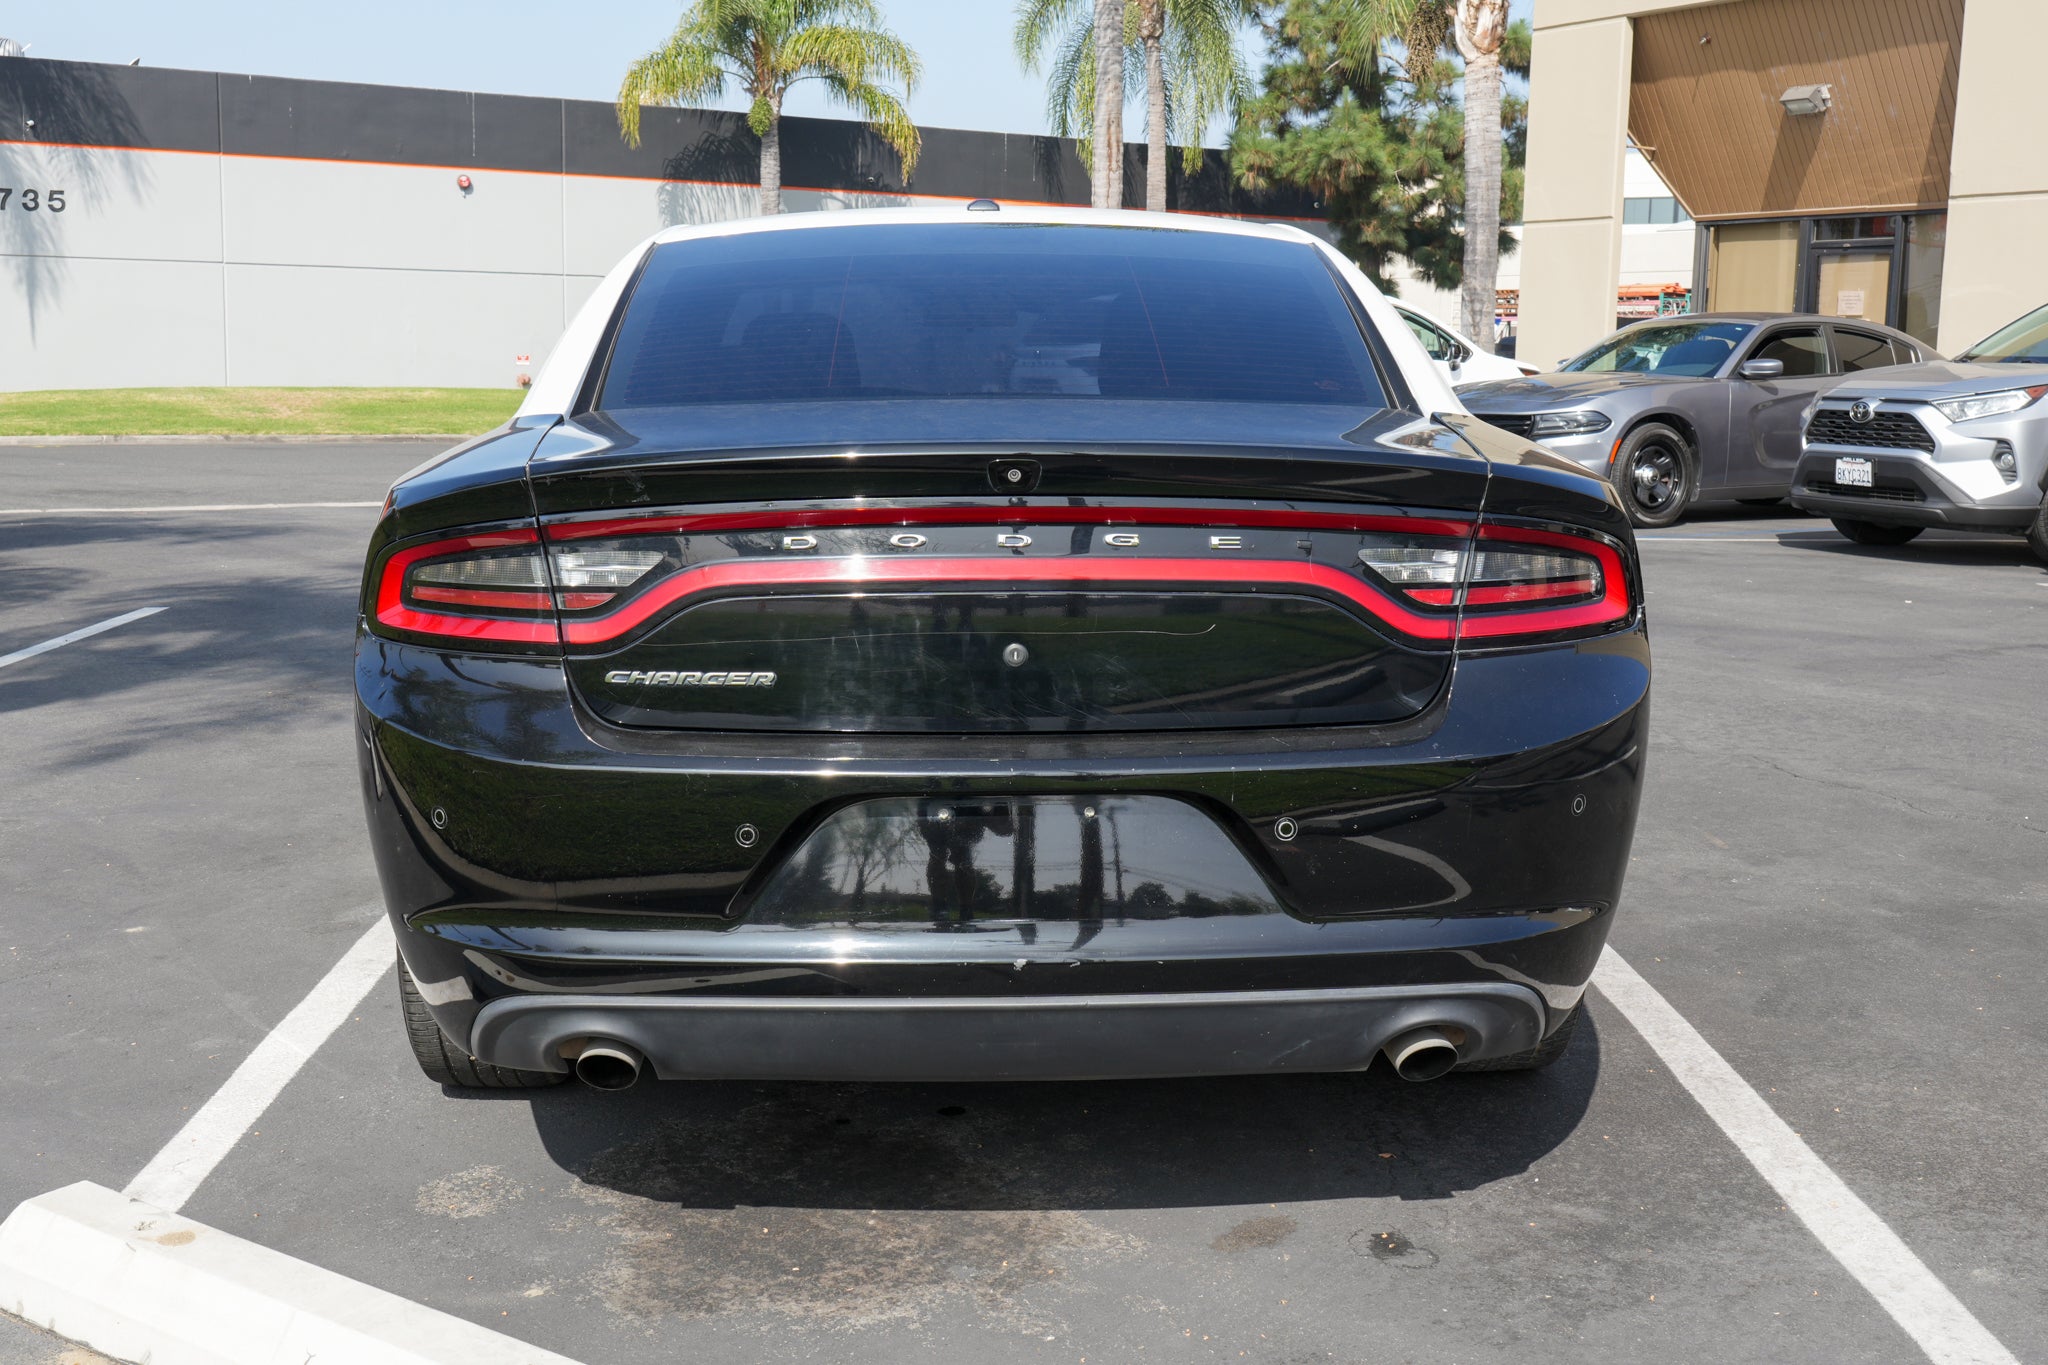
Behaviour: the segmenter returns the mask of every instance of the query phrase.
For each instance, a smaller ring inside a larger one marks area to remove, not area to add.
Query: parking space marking
[[[1780,533],[1761,535],[1742,533],[1689,533],[1662,535],[1650,534],[1637,536],[1638,541],[1716,543],[1722,544],[1761,543],[1783,544],[1790,542],[1813,540],[1846,540],[1832,531],[1788,531]]]
[[[1678,1011],[1610,946],[1604,950],[1593,981],[1679,1081],[1823,1245],[1937,1365],[2017,1365],[2017,1361],[1875,1212],[1846,1185]]]
[[[147,617],[163,611],[164,607],[150,607],[134,610],[14,652],[0,656],[0,669],[24,661],[60,647]]]
[[[394,963],[393,941],[380,904],[372,923],[346,953],[262,1041],[125,1189],[127,1195],[173,1213],[179,1210],[305,1064],[345,1020]]]
[[[1678,1011],[1610,946],[1604,949],[1593,982],[1812,1233],[1936,1365],[2019,1365],[2015,1356],[1987,1330],[1884,1221],[1817,1155]],[[391,967],[392,943],[381,909],[363,934],[129,1184],[123,1194],[172,1213],[179,1210]]]
[[[314,502],[96,507],[8,508],[0,509],[0,516],[80,515],[85,514],[140,514],[325,509],[379,509],[383,504],[378,501],[324,501]]]

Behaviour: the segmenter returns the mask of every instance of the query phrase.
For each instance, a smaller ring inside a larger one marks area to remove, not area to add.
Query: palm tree
[[[1456,0],[1454,31],[1460,55],[1464,60],[1464,97],[1465,258],[1461,297],[1464,330],[1485,352],[1493,352],[1502,189],[1501,46],[1508,24],[1508,0]]]
[[[922,72],[918,57],[901,39],[881,25],[881,13],[873,0],[693,0],[666,44],[633,63],[622,83],[616,106],[622,136],[631,145],[640,145],[640,106],[708,99],[721,94],[730,78],[752,99],[747,124],[761,140],[759,210],[764,216],[781,212],[780,121],[788,89],[806,80],[822,80],[831,99],[858,112],[901,157],[906,181],[914,170],[921,139],[903,104],[884,84],[900,83],[907,97]]]
[[[1126,48],[1124,41],[1124,0],[1094,0],[1093,29],[1093,53],[1097,78],[1093,95],[1091,202],[1097,208],[1121,208],[1123,184],[1123,68]]]
[[[1250,92],[1251,82],[1235,43],[1237,24],[1252,14],[1256,0],[1123,0],[1121,37],[1127,54],[1122,84],[1144,83],[1147,99],[1147,165],[1146,208],[1165,211],[1168,147],[1175,138],[1182,142],[1184,170],[1192,174],[1201,164],[1200,140],[1212,115],[1233,107]],[[1089,0],[1019,0],[1015,47],[1026,70],[1037,71],[1049,47],[1055,48],[1048,80],[1048,116],[1056,135],[1066,136],[1092,129],[1082,140],[1084,158],[1093,151],[1092,117],[1097,111],[1095,80],[1097,50]],[[1100,2],[1091,11],[1099,18]]]
[[[1356,55],[1361,60],[1376,60],[1379,36],[1397,37],[1404,43],[1411,72],[1431,62],[1446,39],[1453,37],[1463,62],[1463,177],[1465,182],[1461,300],[1461,328],[1487,352],[1492,352],[1498,266],[1503,147],[1501,48],[1508,26],[1508,0],[1341,0],[1357,21],[1357,30],[1370,44]]]

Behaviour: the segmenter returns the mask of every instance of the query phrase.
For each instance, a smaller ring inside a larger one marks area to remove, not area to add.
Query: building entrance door
[[[1803,277],[1802,311],[1880,323],[1892,322],[1897,315],[1893,289],[1898,277],[1901,218],[1882,215],[1865,217],[1810,220]]]
[[[1881,323],[1887,321],[1894,252],[1888,243],[1882,249],[1841,247],[1816,244],[1814,251],[1816,294],[1811,312]]]

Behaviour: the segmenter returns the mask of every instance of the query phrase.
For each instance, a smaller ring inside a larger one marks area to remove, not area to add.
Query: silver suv
[[[1790,497],[1796,506],[1829,516],[1838,530],[1855,543],[1901,545],[1929,526],[2023,534],[2037,557],[2048,560],[2048,402],[2048,306],[2005,327],[1953,360],[1872,371],[1823,394],[1808,412]]]

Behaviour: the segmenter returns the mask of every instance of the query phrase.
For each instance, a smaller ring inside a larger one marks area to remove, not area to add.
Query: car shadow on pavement
[[[1400,1081],[1379,1061],[1368,1073],[1081,1083],[903,1084],[645,1082],[626,1092],[596,1092],[577,1086],[500,1096],[531,1103],[536,1128],[552,1160],[587,1186],[686,1209],[1049,1210],[1228,1206],[1371,1197],[1438,1200],[1523,1172],[1571,1135],[1586,1111],[1599,1068],[1599,1032],[1588,1016],[1567,1056],[1540,1073],[1472,1073],[1418,1085]]]
[[[2048,571],[2021,539],[1999,535],[1958,535],[1951,537],[1922,536],[1901,546],[1863,546],[1839,537],[1782,536],[1779,543],[1847,557],[1874,559],[1904,564],[1919,563],[1970,567],[2005,565]]]
[[[326,570],[304,560],[301,531],[293,525],[245,521],[215,525],[189,518],[137,518],[114,523],[75,518],[0,526],[0,578],[23,589],[5,623],[3,652],[143,606],[163,607],[161,613],[69,647],[35,666],[0,674],[0,713],[25,714],[47,706],[97,706],[102,721],[96,742],[67,750],[58,765],[71,769],[109,762],[171,737],[230,723],[247,739],[267,728],[303,725],[311,700],[345,701],[351,684],[350,653],[359,586],[355,564]],[[357,528],[322,529],[327,541],[356,540]],[[55,564],[35,561],[53,551],[63,556]],[[145,706],[120,704],[138,696],[152,699]]]

